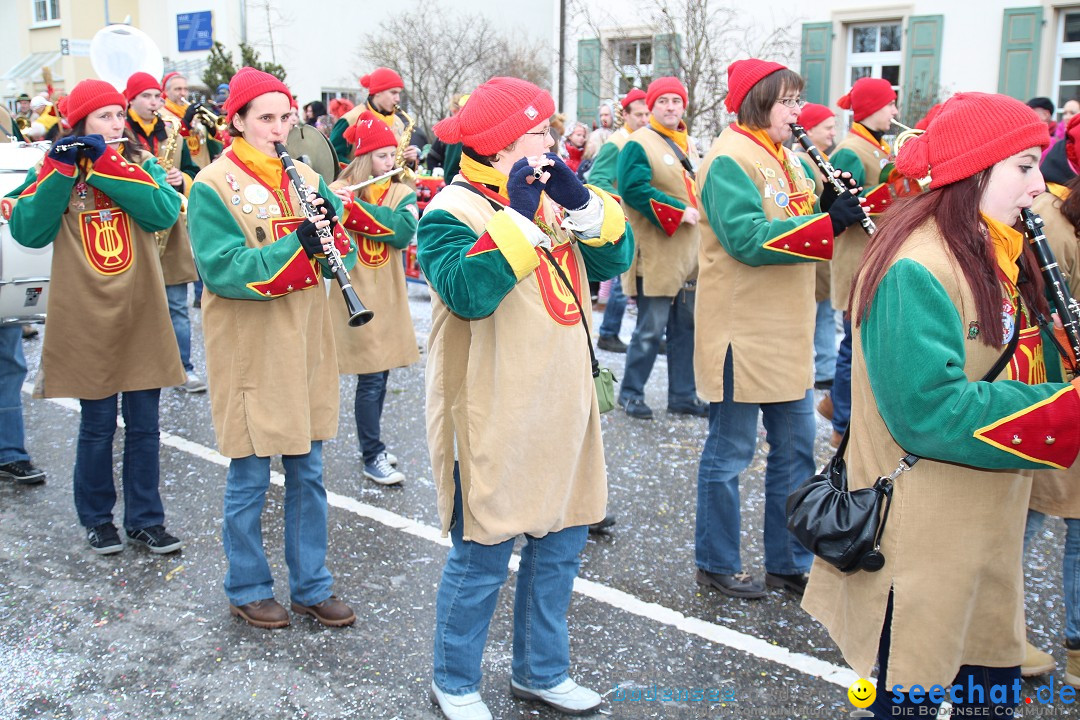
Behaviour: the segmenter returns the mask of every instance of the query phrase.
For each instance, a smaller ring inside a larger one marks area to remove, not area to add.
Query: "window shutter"
[[[1040,5],[1035,7],[1008,9],[1004,10],[998,85],[998,92],[1025,101],[1037,94],[1038,69],[1043,9]]]
[[[679,75],[679,53],[681,46],[681,40],[679,34],[660,34],[653,37],[653,79],[662,77]]]
[[[601,80],[601,47],[599,38],[591,38],[578,41],[577,56],[577,117],[590,126],[593,120],[598,116],[600,100]]]
[[[910,16],[906,36],[906,48],[903,74],[901,110],[908,124],[913,124],[923,117],[932,105],[937,102],[940,88],[940,70],[941,60],[940,51],[942,40],[944,16],[940,15]]]
[[[802,27],[802,37],[800,73],[805,83],[804,98],[809,102],[828,105],[832,34],[833,27],[831,21],[822,23],[804,23]]]

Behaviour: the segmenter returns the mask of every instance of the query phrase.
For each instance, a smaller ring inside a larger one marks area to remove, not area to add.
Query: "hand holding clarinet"
[[[848,227],[858,222],[866,234],[872,236],[876,231],[876,225],[862,206],[859,199],[853,194],[848,184],[841,179],[841,175],[824,157],[800,125],[791,124],[793,135],[818,167],[828,183],[822,198],[822,208],[828,212],[833,225],[834,235],[837,235]],[[831,198],[826,208],[826,194]]]

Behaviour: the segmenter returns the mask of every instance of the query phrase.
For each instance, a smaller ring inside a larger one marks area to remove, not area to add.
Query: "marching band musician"
[[[347,325],[347,311],[343,298],[337,293],[331,302],[339,372],[357,375],[354,410],[364,476],[378,484],[391,485],[403,482],[405,476],[397,467],[396,457],[388,453],[381,438],[380,425],[390,369],[409,365],[420,360],[410,312],[401,250],[407,247],[415,235],[419,216],[414,189],[396,175],[355,191],[343,188],[390,172],[394,166],[397,142],[388,125],[371,113],[362,113],[354,127],[357,139],[352,161],[330,187],[345,204],[344,226],[349,232],[357,249],[357,262],[350,274],[353,285],[375,315],[361,334]]]
[[[838,106],[852,111],[854,121],[847,137],[837,145],[830,158],[832,166],[843,173],[849,173],[852,179],[862,190],[867,212],[874,214],[883,212],[893,201],[890,187],[879,178],[890,161],[891,149],[881,139],[898,113],[895,93],[889,81],[881,78],[862,77],[856,81],[849,92],[838,100]],[[839,347],[833,384],[826,408],[831,407],[831,412],[822,413],[832,421],[833,432],[830,443],[833,448],[838,446],[847,427],[851,401],[851,358],[852,336],[848,304],[853,275],[870,238],[860,226],[854,226],[837,238],[831,268],[831,296],[833,308],[844,313],[844,337]]]
[[[166,182],[179,193],[186,196],[199,167],[192,162],[187,145],[182,136],[180,118],[162,109],[162,93],[155,78],[146,72],[137,72],[129,77],[124,91],[129,103],[127,119],[128,129],[146,151],[158,157],[159,163],[167,167]],[[189,284],[198,279],[191,248],[185,216],[182,214],[167,234],[156,236],[160,245],[166,243],[160,257],[171,319],[187,378],[179,387],[187,393],[205,392],[206,384],[195,372],[191,359],[191,333],[187,302]]]
[[[368,90],[368,98],[364,104],[356,106],[336,122],[331,132],[330,140],[340,160],[344,162],[351,160],[356,138],[346,132],[355,126],[361,114],[365,112],[373,113],[387,124],[399,141],[408,124],[397,111],[404,85],[399,74],[390,68],[380,67],[360,79],[361,85]],[[414,144],[410,144],[404,151],[403,156],[405,164],[413,169],[417,167],[420,149]]]
[[[24,139],[16,120],[5,107],[0,106],[0,143],[4,143],[13,141],[22,142]]]
[[[273,580],[262,543],[261,516],[270,479],[270,457],[281,454],[285,472],[284,541],[293,613],[310,615],[325,626],[348,626],[356,620],[351,608],[331,593],[333,579],[325,563],[327,547],[327,502],[323,479],[322,442],[336,435],[339,409],[338,372],[331,313],[319,271],[327,248],[317,234],[341,213],[340,204],[315,172],[297,160],[296,169],[319,196],[313,202],[325,215],[316,221],[302,216],[299,201],[276,153],[275,144],[285,142],[292,98],[286,85],[274,76],[247,66],[233,76],[225,110],[234,140],[227,152],[200,173],[190,192],[189,226],[196,259],[205,284],[203,316],[212,416],[220,452],[231,459],[224,497],[223,543],[228,566],[223,585],[233,614],[259,628],[279,628],[290,624],[288,612],[273,598]],[[356,257],[340,225],[334,224],[334,239],[348,269]]]
[[[553,152],[549,127],[555,104],[549,94],[525,80],[496,76],[477,88],[459,113],[436,124],[435,131],[446,143],[464,143],[460,174],[426,208],[418,230],[418,260],[432,288],[433,316],[427,367],[428,434],[442,533],[453,541],[437,593],[432,697],[449,720],[488,720],[492,717],[479,692],[484,643],[516,537],[526,535],[516,587],[511,690],[518,698],[539,700],[567,714],[585,714],[600,706],[601,697],[570,679],[567,613],[588,525],[604,518],[607,492],[600,420],[580,302],[588,302],[588,279],[603,280],[627,268],[632,252],[622,209],[606,191],[586,188]]]
[[[182,382],[184,374],[170,324],[162,274],[153,232],[170,227],[177,220],[181,201],[154,158],[134,144],[110,145],[105,142],[124,137],[126,98],[105,81],[85,80],[75,86],[65,101],[66,120],[73,128],[53,145],[43,163],[29,174],[30,184],[20,195],[10,214],[12,235],[21,245],[38,248],[53,243],[48,325],[35,392],[40,397],[80,397],[81,415],[74,471],[74,504],[92,550],[100,555],[119,552],[124,548],[111,516],[116,499],[112,468],[118,394],[126,426],[123,469],[124,527],[128,538],[159,554],[179,550],[182,542],[166,531],[159,487],[159,389]]]
[[[852,193],[825,195],[826,213],[815,210],[814,181],[794,154],[783,146],[799,116],[803,78],[779,63],[748,59],[731,63],[725,107],[739,118],[716,138],[703,162],[697,183],[703,215],[694,363],[700,392],[709,403],[709,428],[699,467],[695,554],[698,582],[733,597],[760,598],[766,593],[761,582],[741,570],[739,476],[752,461],[757,443],[758,416],[761,412],[769,446],[765,477],[764,549],[767,584],[801,594],[812,557],[786,529],[786,501],[789,494],[815,472],[812,375],[815,263],[831,259],[834,238],[864,215]],[[775,352],[782,337],[783,352]]]
[[[183,121],[183,128],[181,132],[186,141],[191,161],[200,169],[205,167],[222,152],[223,144],[216,139],[216,128],[207,126],[197,115],[197,104],[188,103],[188,88],[186,76],[178,72],[170,72],[165,75],[162,82],[165,110]]]

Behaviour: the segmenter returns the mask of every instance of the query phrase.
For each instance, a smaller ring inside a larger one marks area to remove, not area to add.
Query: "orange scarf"
[[[654,116],[650,116],[649,122],[651,127],[662,135],[671,139],[681,148],[684,154],[689,152],[688,147],[688,136],[686,124],[680,120],[678,128],[674,130],[670,130],[657,121]]]
[[[275,189],[280,187],[283,170],[279,159],[268,155],[255,148],[241,136],[237,136],[233,141],[230,147],[238,159],[255,174],[265,182],[270,188]]]
[[[986,225],[998,264],[1002,271],[1015,286],[1017,282],[1019,269],[1017,263],[1018,258],[1022,252],[1024,240],[1022,234],[1014,228],[980,213],[981,218]]]

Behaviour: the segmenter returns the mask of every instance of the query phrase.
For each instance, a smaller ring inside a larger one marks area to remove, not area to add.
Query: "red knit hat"
[[[928,110],[925,116],[918,121],[914,127],[914,129],[922,130],[926,130],[930,124],[940,111],[942,105],[941,103],[937,103]]]
[[[143,92],[149,90],[156,90],[161,91],[161,86],[153,76],[145,72],[136,72],[128,78],[124,93],[125,96],[129,102],[139,95]]]
[[[172,79],[178,77],[187,79],[182,72],[175,71],[166,74],[162,79],[161,84],[161,88],[162,92],[165,92],[168,82]]]
[[[468,101],[457,114],[439,121],[433,129],[438,138],[449,144],[460,142],[482,155],[492,155],[505,148],[532,128],[553,115],[555,106],[550,94],[530,82],[513,77],[493,77],[472,91]]]
[[[344,98],[335,98],[330,100],[328,107],[329,113],[333,115],[336,118],[340,118],[353,109],[354,105],[352,102]]]
[[[824,105],[813,103],[806,103],[802,108],[799,115],[799,124],[806,130],[810,130],[830,118],[835,117],[835,113],[831,109]]]
[[[111,105],[118,105],[126,109],[128,100],[110,83],[96,79],[88,79],[80,82],[72,89],[63,104],[63,113],[68,123],[72,127],[92,112],[100,108]]]
[[[379,67],[371,73],[360,78],[360,84],[372,95],[394,88],[403,88],[404,84],[399,74],[393,70],[385,67]]]
[[[646,103],[650,111],[658,98],[662,95],[671,93],[679,95],[682,99],[685,106],[688,101],[688,95],[685,87],[676,77],[669,76],[657,78],[649,84],[646,94]]]
[[[897,96],[889,81],[881,78],[862,77],[857,80],[848,94],[843,96],[836,102],[841,109],[851,109],[853,113],[853,119],[858,122],[871,115],[895,100]]]
[[[1066,154],[1067,158],[1074,168],[1080,168],[1080,133],[1080,113],[1070,118],[1066,130],[1065,138],[1066,146]]]
[[[245,65],[238,71],[229,82],[230,93],[225,104],[226,119],[231,122],[235,114],[247,104],[260,95],[276,92],[282,93],[288,98],[291,108],[293,100],[291,93],[286,85],[278,78],[270,74]]]
[[[354,157],[358,157],[369,152],[389,146],[396,146],[398,141],[390,127],[382,120],[369,111],[364,111],[359,117],[356,123],[345,131],[344,135],[345,139],[355,146]]]
[[[640,89],[635,87],[630,90],[622,99],[620,103],[624,109],[628,109],[629,105],[634,102],[640,100],[646,100],[647,96],[645,92]]]
[[[965,179],[1025,149],[1037,146],[1044,148],[1049,144],[1048,127],[1033,110],[1020,101],[1004,95],[971,92],[956,94],[946,101],[927,131],[903,145],[896,160],[896,169],[907,178],[921,178],[931,174],[930,188],[936,188]]]
[[[753,86],[767,76],[777,71],[787,69],[783,64],[752,58],[733,62],[728,68],[728,93],[725,99],[725,106],[730,113],[737,113],[744,99]]]

